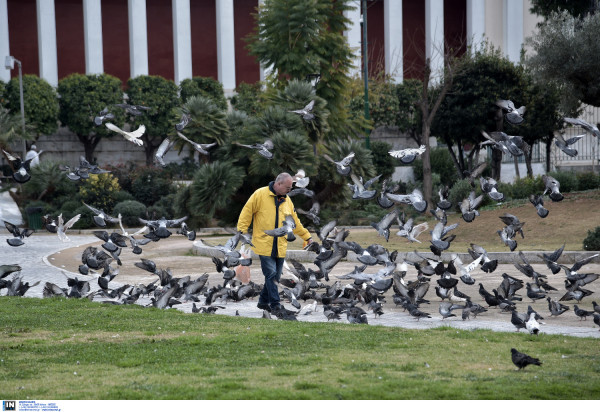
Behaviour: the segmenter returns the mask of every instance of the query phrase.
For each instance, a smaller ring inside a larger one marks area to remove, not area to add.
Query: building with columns
[[[22,62],[23,73],[37,74],[56,87],[59,80],[72,73],[106,73],[119,77],[124,85],[129,78],[141,75],[159,75],[176,82],[196,76],[211,77],[221,82],[228,95],[242,82],[253,83],[264,77],[260,64],[246,51],[244,38],[253,30],[255,12],[261,0],[0,0],[0,59],[11,55]],[[431,59],[434,71],[441,68],[444,46],[465,51],[467,43],[476,44],[486,38],[514,61],[518,61],[525,36],[532,34],[538,19],[529,13],[530,0],[367,0],[368,63],[370,74],[383,70],[397,81],[418,76],[426,57]],[[354,0],[355,9],[346,15],[353,23],[345,35],[356,54],[355,74],[360,76],[362,38],[361,0]],[[17,75],[16,68],[12,71],[1,66],[0,79],[6,82]]]

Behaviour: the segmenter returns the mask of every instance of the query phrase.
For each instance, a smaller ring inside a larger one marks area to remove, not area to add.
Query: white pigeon
[[[536,314],[537,313],[533,312],[529,314],[529,319],[526,323],[526,327],[530,334],[534,334],[536,335],[539,333],[540,329],[540,325],[538,321],[536,319]]]
[[[310,178],[306,176],[306,174],[304,170],[303,169],[299,169],[295,175],[293,176],[293,180],[295,184],[295,186],[300,188],[304,188],[309,184]]]
[[[409,164],[415,160],[416,156],[420,155],[426,151],[426,145],[422,145],[418,148],[408,148],[400,150],[393,150],[388,152],[392,157],[400,159],[402,163]]]
[[[139,138],[145,133],[146,129],[144,125],[140,125],[138,129],[134,131],[128,132],[121,129],[117,126],[109,122],[104,124],[108,129],[122,135],[125,139],[139,146],[143,146],[143,141]]]
[[[65,232],[72,227],[80,218],[82,214],[77,214],[65,223],[63,219],[62,212],[58,217],[57,235],[62,242],[70,241]]]

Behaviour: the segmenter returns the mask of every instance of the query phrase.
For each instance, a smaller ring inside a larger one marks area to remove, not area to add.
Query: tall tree
[[[522,67],[514,64],[501,54],[499,50],[487,45],[474,53],[465,54],[461,62],[461,69],[455,78],[452,92],[447,94],[433,125],[433,133],[444,140],[455,163],[458,176],[463,178],[463,171],[468,169],[469,165],[465,163],[465,148],[470,149],[470,161],[478,154],[478,144],[483,140],[481,130],[486,132],[503,130],[509,134],[518,134],[518,130],[506,122],[502,122],[502,113],[496,105],[498,99],[512,100],[517,107],[525,105],[525,90],[526,81]],[[492,177],[499,181],[501,166],[502,152],[496,149],[492,149]],[[456,146],[458,155],[452,149]]]
[[[532,70],[536,78],[542,81],[556,83],[562,91],[563,111],[567,113],[572,112],[577,105],[578,101],[594,106],[600,106],[600,71],[597,66],[600,59],[600,13],[585,16],[581,19],[573,17],[567,11],[551,14],[531,38],[527,39],[527,44],[532,48],[534,53],[526,59],[526,63]]]
[[[58,96],[55,88],[50,85],[46,80],[39,77],[37,75],[27,74],[22,77],[25,123],[31,126],[31,131],[36,138],[43,134],[45,135],[55,133],[58,128],[59,104]],[[20,114],[20,99],[19,80],[15,77],[10,80],[6,87],[6,98],[8,102],[5,106],[14,114]]]
[[[267,82],[278,89],[282,89],[290,79],[305,80],[309,74],[320,73],[320,81],[316,87],[316,94],[326,100],[329,114],[328,120],[330,132],[325,135],[324,139],[336,138],[341,135],[358,134],[367,124],[363,118],[350,118],[347,107],[350,80],[349,71],[352,67],[353,54],[343,34],[349,28],[350,20],[344,16],[344,11],[354,8],[350,0],[289,0],[284,2],[277,0],[265,0],[256,16],[256,29],[248,38],[250,52],[266,67],[273,68]]]
[[[114,134],[103,125],[97,126],[94,122],[94,116],[107,107],[116,117],[110,121],[121,127],[125,117],[119,109],[113,110],[113,105],[123,103],[123,92],[121,88],[121,81],[116,77],[106,74],[72,74],[59,81],[58,90],[60,96],[60,111],[59,118],[62,124],[75,133],[84,147],[85,158],[92,163],[94,151],[101,139]]]
[[[592,14],[598,10],[599,5],[597,0],[531,0],[531,5],[530,12],[541,16],[545,18],[549,18],[554,13],[565,11],[575,17],[581,17],[591,13]]]
[[[154,153],[162,141],[170,134],[172,134],[175,128],[174,114],[175,110],[180,104],[177,87],[172,80],[168,80],[160,76],[148,76],[144,75],[129,79],[127,83],[128,87],[127,92],[129,104],[147,106],[150,110],[143,110],[140,116],[131,116],[129,118],[132,128],[136,128],[143,123],[146,127],[146,132],[141,139],[144,141],[144,147],[147,165],[153,165]]]

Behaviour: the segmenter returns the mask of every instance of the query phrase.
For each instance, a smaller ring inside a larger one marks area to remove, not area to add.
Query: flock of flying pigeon
[[[521,251],[517,254],[522,262],[514,266],[531,280],[525,286],[522,281],[503,273],[501,284],[490,292],[479,283],[479,294],[486,307],[458,289],[459,282],[470,286],[476,283],[471,274],[477,267],[486,273],[495,272],[498,262],[492,259],[483,247],[473,244],[468,251],[473,260],[465,265],[455,252],[449,261],[442,260],[442,252],[448,250],[456,235],[450,233],[458,224],[447,225],[446,211],[453,206],[448,199],[449,187],[441,187],[438,192],[439,200],[430,211],[437,222],[431,231],[430,248],[435,258],[424,257],[415,251],[416,259],[399,259],[397,251],[392,252],[376,243],[365,248],[346,239],[351,231],[338,229],[335,219],[321,226],[318,202],[314,201],[310,211],[296,210],[312,222],[320,242],[312,242],[306,249],[315,253],[314,269],[292,259],[286,259],[286,271],[292,278],[281,278],[282,297],[296,309],[272,314],[280,319],[295,320],[298,315],[317,312],[319,303],[327,320],[339,320],[344,313],[349,323],[368,323],[366,307],[377,317],[383,314],[384,294],[391,289],[393,302],[417,320],[432,317],[421,305],[432,303],[425,298],[436,275],[435,295],[440,299],[439,312],[443,319],[457,316],[452,312],[461,310],[461,319],[468,320],[493,308],[511,313],[511,322],[518,331],[522,329],[538,335],[543,317],[529,306],[526,312],[517,312],[517,303],[524,299],[516,292],[525,287],[527,297],[533,301],[547,299],[550,316],[559,316],[569,310],[563,301],[580,301],[592,293],[584,287],[598,278],[598,274],[580,272],[581,268],[599,255],[580,260],[570,267],[557,263],[565,246],[542,257],[553,275],[565,270],[565,292],[558,300],[548,295],[557,289],[548,284],[547,275],[536,272]],[[150,298],[152,306],[160,308],[172,307],[185,302],[194,301],[194,312],[214,313],[219,307],[214,302],[239,301],[257,296],[263,286],[250,282],[245,284],[236,278],[236,268],[250,265],[253,260],[235,248],[252,244],[249,236],[237,232],[223,245],[213,246],[225,259],[212,258],[218,272],[223,274],[224,284],[209,287],[207,273],[196,279],[174,277],[170,269],[158,268],[154,262],[142,258],[135,266],[156,275],[157,279],[149,285],[126,285],[112,290],[108,284],[119,274],[120,251],[130,245],[134,254],[140,255],[145,244],[167,238],[173,233],[168,228],[179,227],[177,232],[193,242],[197,234],[184,223],[187,218],[150,220],[139,219],[144,226],[131,234],[123,226],[121,216],[112,217],[99,208],[85,204],[94,214],[94,222],[100,229],[92,233],[104,242],[100,248],[88,247],[83,253],[79,271],[83,276],[95,275],[99,288],[93,292],[89,282],[67,276],[67,289],[48,282],[44,288],[44,297],[61,296],[93,299],[96,295],[113,304],[130,304],[145,296]],[[381,176],[366,180],[352,172],[353,152],[336,161],[324,153],[324,158],[335,165],[337,173],[350,179],[348,184],[354,200],[375,200],[380,207],[391,210],[380,221],[370,224],[387,242],[394,224],[398,227],[397,236],[406,238],[408,242],[421,242],[418,237],[429,228],[428,223],[416,224],[396,207],[407,204],[419,213],[426,213],[428,206],[419,188],[407,194],[396,194],[397,188],[384,181],[378,195],[373,185]],[[504,199],[495,180],[481,176],[486,165],[485,161],[465,173],[473,189],[459,205],[463,221],[471,224],[479,214],[478,209],[485,195],[498,203]],[[519,156],[529,149],[520,136],[509,136],[502,132],[483,133],[484,140],[480,145],[493,145],[511,156]],[[540,218],[546,218],[550,212],[544,206],[545,194],[554,202],[561,201],[560,182],[544,174],[545,191],[540,194],[531,194],[530,199]],[[514,215],[506,214],[500,217],[505,226],[496,233],[512,253],[518,247],[516,236],[524,237],[523,223]],[[7,288],[8,294],[21,295],[28,289],[16,274],[12,282],[6,277],[20,270],[19,265],[0,265],[0,289]],[[361,266],[338,278],[354,281],[344,286],[338,280],[329,285],[331,269],[349,253],[355,253]],[[115,117],[105,108],[93,121],[98,126],[104,125],[135,144],[142,145],[143,125],[133,132],[127,132],[106,121]],[[68,242],[66,233],[81,216],[76,216],[65,223],[61,214],[56,218],[44,216],[44,228]],[[95,173],[109,173],[81,158],[80,165],[72,170],[67,166],[63,167],[70,179],[76,181]],[[12,166],[14,180],[22,184],[29,180],[29,162],[3,151]],[[523,121],[524,107],[516,108],[510,100],[501,100],[496,103],[505,111],[507,121],[517,125]],[[312,197],[315,193],[308,189],[309,179],[302,169],[294,175],[295,188],[288,194]],[[404,164],[410,164],[426,150],[425,146],[388,152]],[[21,229],[9,222],[4,223],[14,237],[6,240],[10,246],[22,246],[24,238],[34,233],[31,229]],[[185,112],[175,128],[179,138],[194,144],[194,149],[202,153],[213,146],[194,143],[181,133],[192,118]],[[574,313],[583,320],[589,316],[600,327],[600,307],[593,301],[593,310],[589,311],[574,305]],[[286,218],[283,227],[265,233],[275,237],[284,236],[293,241],[294,219]],[[512,361],[521,369],[529,364],[542,365],[539,361],[512,348]],[[267,159],[272,159],[273,141],[267,140],[262,144],[240,145],[255,150]],[[578,152],[569,147],[584,135],[567,140],[557,136],[556,145],[571,157]],[[579,119],[565,118],[566,122],[579,126],[600,139],[599,129]],[[162,158],[174,142],[166,138],[157,151],[156,162],[164,166]],[[293,111],[307,121],[313,120],[313,100],[305,108]],[[118,105],[134,116],[149,108],[141,106]],[[417,271],[416,281],[405,280],[409,265]],[[107,224],[119,224],[121,231],[107,232]],[[476,196],[475,190],[477,177],[483,194]],[[378,267],[375,273],[366,273],[368,267]],[[271,318],[271,314],[265,311],[262,316]],[[300,301],[312,302],[301,306]],[[203,301],[203,308],[195,306]]]

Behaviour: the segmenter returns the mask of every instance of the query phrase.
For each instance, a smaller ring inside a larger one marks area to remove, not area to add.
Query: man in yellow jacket
[[[281,173],[267,186],[257,189],[251,196],[245,205],[240,214],[236,230],[246,234],[252,223],[252,236],[253,250],[260,258],[262,272],[265,277],[265,283],[260,295],[257,308],[270,311],[282,309],[277,284],[281,276],[287,249],[287,236],[281,236],[275,237],[267,234],[264,230],[271,230],[282,227],[286,216],[291,215],[295,223],[294,234],[300,237],[307,243],[312,243],[311,235],[307,229],[303,227],[296,213],[291,198],[287,196],[293,185],[293,177],[288,173]]]

